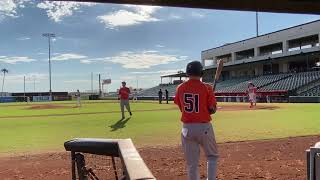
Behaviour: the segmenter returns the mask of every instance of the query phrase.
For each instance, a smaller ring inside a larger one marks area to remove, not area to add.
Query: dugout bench
[[[154,180],[156,179],[146,165],[136,149],[131,139],[104,139],[82,138],[76,138],[68,141],[64,143],[65,150],[71,152],[71,160],[72,176],[72,180],[76,180],[77,178],[80,180],[88,180],[89,178],[93,180],[100,180],[94,173],[92,169],[85,166],[85,159],[83,153],[87,153],[97,155],[103,155],[111,157],[114,174],[116,180],[120,179],[123,180]],[[118,176],[114,157],[120,157],[123,171],[120,177]]]
[[[314,145],[316,146],[310,147],[311,148],[306,150],[307,166],[307,180],[320,180],[320,142],[319,142]]]

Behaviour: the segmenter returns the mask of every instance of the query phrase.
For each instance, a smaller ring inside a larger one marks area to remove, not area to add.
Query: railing
[[[117,180],[119,179],[124,180],[155,180],[155,178],[144,162],[130,139],[100,139],[82,138],[78,138],[80,139],[75,139],[65,142],[64,146],[66,150],[71,152],[71,156],[72,180],[88,180],[89,178],[94,180],[98,180],[99,178],[94,172],[94,170],[86,166],[85,159],[83,153],[87,153],[97,155],[101,155],[110,156],[112,159],[112,165],[114,173],[114,178]],[[118,156],[121,159],[122,171],[121,175],[117,173],[117,169],[115,160]]]

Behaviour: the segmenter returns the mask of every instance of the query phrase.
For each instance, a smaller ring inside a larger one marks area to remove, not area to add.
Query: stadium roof
[[[317,20],[313,21],[301,24],[294,26],[289,27],[287,28],[272,32],[264,34],[257,36],[252,37],[238,41],[230,43],[223,44],[223,45],[208,49],[201,51],[203,52],[211,50],[220,48],[226,46],[233,44],[240,43],[238,42],[243,42],[248,40],[257,38],[270,35],[278,32],[284,31],[295,28],[301,26],[308,25],[306,24],[319,23],[320,21],[320,20]],[[320,0],[319,1],[320,3]]]
[[[187,73],[182,72],[180,73],[166,75],[162,75],[161,78],[167,78],[168,77],[175,78],[180,77],[178,78],[183,77],[189,77],[185,74]]]
[[[194,8],[215,9],[231,10],[250,11],[270,12],[287,13],[297,13],[316,14],[320,14],[320,0],[63,0],[66,1],[91,2],[108,3],[124,4],[147,5],[163,6],[180,7]],[[55,0],[58,1],[63,1],[61,0]]]

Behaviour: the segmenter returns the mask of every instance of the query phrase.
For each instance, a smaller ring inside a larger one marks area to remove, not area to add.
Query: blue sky
[[[189,61],[200,59],[201,51],[209,48],[255,36],[255,12],[245,12],[178,8],[123,5],[59,2],[47,2],[23,0],[8,0],[0,2],[0,68],[5,68],[9,70],[5,83],[5,91],[13,92],[23,92],[23,76],[26,76],[26,91],[34,91],[34,83],[36,91],[48,91],[48,47],[47,40],[41,34],[47,32],[51,32],[57,34],[52,43],[52,86],[54,91],[74,91],[78,89],[85,91],[91,89],[91,72],[94,72],[94,89],[98,89],[97,74],[101,73],[103,78],[112,78],[112,84],[108,87],[108,91],[114,91],[120,86],[120,82],[124,80],[131,86],[135,87],[137,78],[141,88],[151,87],[159,83],[161,74],[173,73],[183,69]],[[267,33],[303,23],[319,19],[320,16],[310,15],[259,13],[260,34]]]

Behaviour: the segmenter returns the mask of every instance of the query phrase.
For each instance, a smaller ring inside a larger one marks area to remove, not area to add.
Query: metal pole
[[[136,87],[138,90],[138,76],[136,76]]]
[[[259,34],[259,26],[258,15],[258,11],[256,11],[256,35],[258,38]]]
[[[101,97],[102,92],[101,91],[101,74],[99,74],[99,96]]]
[[[93,72],[91,72],[91,93],[93,94],[94,93],[93,90]]]
[[[51,38],[49,35],[48,39],[49,45],[49,80],[50,88],[49,93],[51,100],[52,98],[52,92],[51,77]]]
[[[24,102],[25,100],[25,75],[24,77]]]
[[[1,96],[3,96],[4,87],[5,73],[4,71],[3,81],[2,82],[2,87]]]
[[[309,55],[307,55],[307,62],[306,60],[307,68],[307,72],[309,69]]]
[[[36,81],[34,76],[34,92],[36,92],[36,88],[35,81]]]
[[[51,73],[51,38],[55,37],[55,34],[51,33],[44,33],[43,36],[44,37],[48,38],[48,47],[49,45],[48,49],[49,53],[48,51],[49,68],[49,93],[50,98],[52,99],[52,81],[51,76],[52,78]]]

